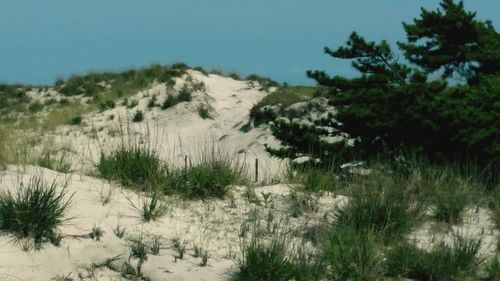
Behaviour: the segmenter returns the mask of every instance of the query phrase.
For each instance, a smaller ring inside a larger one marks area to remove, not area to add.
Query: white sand
[[[282,230],[302,231],[331,217],[332,210],[337,206],[346,202],[347,198],[325,194],[318,199],[319,211],[290,219],[289,202],[290,185],[271,183],[278,182],[285,167],[284,162],[266,154],[264,144],[279,145],[266,126],[252,129],[245,133],[239,129],[247,123],[250,108],[267,94],[244,82],[214,75],[205,76],[195,71],[188,71],[194,81],[202,81],[206,86],[206,92],[193,93],[193,101],[181,103],[164,111],[157,107],[147,110],[148,99],[156,93],[159,104],[163,102],[167,91],[165,85],[156,85],[129,98],[139,100],[138,107],[128,110],[118,102],[116,108],[84,116],[84,126],[62,126],[54,134],[44,136],[52,149],[69,145],[74,153],[72,161],[76,171],[70,174],[63,174],[37,167],[21,167],[11,166],[0,174],[0,190],[14,189],[33,176],[41,176],[47,181],[68,182],[68,195],[74,194],[67,216],[73,218],[61,226],[60,230],[65,236],[59,248],[47,242],[39,252],[24,252],[21,244],[14,244],[7,234],[0,235],[0,280],[49,280],[57,276],[69,276],[77,280],[124,280],[119,273],[106,267],[92,268],[92,264],[102,263],[107,259],[120,256],[113,264],[119,269],[128,258],[130,251],[130,239],[143,235],[147,241],[160,234],[162,246],[159,255],[150,255],[143,267],[144,275],[154,280],[224,280],[226,274],[235,268],[235,261],[240,254],[242,225],[248,224],[249,217],[256,216],[264,228],[269,211],[274,214],[274,222],[279,223]],[[255,158],[260,159],[260,185],[254,191],[262,201],[262,193],[271,193],[272,202],[267,206],[250,203],[244,196],[246,187],[235,187],[232,192],[234,199],[184,202],[175,198],[165,198],[170,208],[164,217],[156,221],[143,223],[132,203],[139,207],[143,196],[97,178],[89,176],[102,150],[106,151],[113,148],[120,141],[118,131],[120,121],[123,128],[130,124],[134,140],[148,143],[157,150],[161,158],[173,165],[184,165],[184,155],[189,155],[195,162],[201,147],[215,143],[222,146],[246,162],[248,174],[253,175]],[[474,235],[485,235],[483,251],[485,255],[491,254],[491,245],[498,235],[485,209],[469,212],[464,225],[438,231],[430,222],[410,235],[423,247],[428,247],[440,239],[449,239],[453,232]],[[176,260],[171,240],[175,238],[185,241],[187,248],[184,260]],[[201,259],[193,256],[194,246],[201,247],[210,254],[207,267],[200,266]],[[95,225],[101,227],[105,232],[100,242],[85,237]],[[212,107],[212,119],[202,119],[196,111],[201,104]],[[130,117],[139,109],[146,113],[146,120],[141,123],[129,123]],[[113,229],[119,224],[127,230],[122,240],[114,235]],[[100,194],[113,193],[110,204],[102,204]],[[185,82],[186,77],[177,80],[176,89],[180,88]],[[93,137],[92,128],[96,131],[97,138]],[[115,116],[114,120],[108,119],[111,114]]]

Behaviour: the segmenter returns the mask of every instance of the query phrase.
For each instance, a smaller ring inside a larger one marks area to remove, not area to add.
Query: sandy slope
[[[278,144],[265,126],[254,128],[246,133],[239,129],[247,123],[250,108],[267,94],[244,82],[214,75],[206,76],[196,71],[188,71],[193,81],[204,82],[206,90],[193,93],[193,101],[181,103],[165,111],[157,107],[147,109],[148,100],[155,94],[161,104],[169,90],[163,85],[155,85],[131,98],[139,102],[135,108],[129,110],[118,101],[116,108],[83,116],[83,126],[62,126],[53,134],[47,135],[45,144],[55,148],[68,144],[74,153],[72,160],[75,173],[63,174],[37,167],[21,167],[9,166],[7,170],[0,172],[0,190],[14,189],[33,176],[40,176],[49,182],[55,180],[62,184],[67,181],[69,194],[74,194],[67,217],[73,218],[59,228],[64,237],[59,248],[48,243],[38,252],[23,252],[23,244],[14,244],[8,235],[0,235],[0,280],[49,280],[57,276],[69,276],[77,280],[122,280],[120,273],[104,266],[92,269],[92,264],[98,264],[117,256],[111,267],[119,270],[129,257],[131,240],[143,235],[146,242],[152,240],[155,235],[159,236],[162,245],[159,255],[150,255],[143,268],[144,274],[154,280],[224,280],[226,274],[235,268],[235,261],[240,254],[241,241],[248,235],[246,228],[252,228],[252,221],[261,222],[260,228],[266,230],[269,213],[273,213],[272,228],[276,225],[281,232],[288,231],[294,242],[299,243],[299,237],[308,229],[331,219],[332,210],[337,206],[346,202],[347,198],[328,194],[318,198],[319,212],[308,213],[298,218],[290,217],[289,201],[290,186],[283,184],[271,185],[278,180],[284,167],[283,162],[268,155],[265,151],[264,144],[274,145]],[[253,164],[257,157],[260,162],[260,184],[255,188],[255,192],[262,202],[262,193],[271,193],[272,204],[253,204],[245,196],[247,187],[235,187],[231,196],[224,200],[184,202],[175,198],[166,198],[169,209],[166,215],[158,221],[145,223],[140,219],[138,210],[134,206],[139,208],[144,196],[122,188],[116,185],[89,175],[101,152],[112,149],[120,142],[119,125],[123,128],[130,126],[131,140],[149,144],[157,150],[161,158],[173,165],[184,165],[184,156],[188,155],[195,162],[201,147],[213,144],[221,145],[247,163],[249,175],[254,173]],[[411,235],[421,247],[428,247],[441,239],[449,241],[453,232],[471,236],[484,235],[483,254],[488,255],[492,253],[492,246],[498,234],[489,218],[490,214],[482,208],[468,212],[465,224],[447,229],[440,229],[437,223],[427,223]],[[176,238],[186,244],[186,254],[183,260],[177,259],[172,240]],[[207,267],[200,266],[201,258],[193,256],[195,246],[206,249],[210,256]],[[105,233],[100,241],[94,241],[87,236],[94,226],[101,227]],[[210,106],[212,119],[202,119],[196,111],[200,105]],[[130,123],[131,116],[139,109],[146,113],[146,121],[139,123]],[[112,231],[118,224],[126,228],[125,237],[121,240]],[[109,204],[103,204],[101,194],[112,194]],[[177,80],[176,89],[180,89],[187,80],[187,76]]]

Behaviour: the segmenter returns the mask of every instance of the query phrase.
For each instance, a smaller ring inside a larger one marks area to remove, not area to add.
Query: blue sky
[[[371,40],[387,39],[391,43],[404,39],[404,32],[401,25],[402,20],[408,22],[419,15],[421,6],[431,9],[437,8],[439,1],[377,0],[188,0],[179,1],[162,0],[46,0],[0,0],[0,82],[14,83],[49,84],[59,77],[96,70],[119,70],[156,63],[185,62],[190,65],[234,71],[244,75],[254,73],[292,84],[313,84],[305,75],[307,69],[322,69],[331,73],[351,76],[353,72],[348,62],[333,60],[323,53],[323,46],[335,47],[344,43],[348,35],[354,30]],[[477,11],[479,19],[491,19],[496,29],[500,30],[500,0],[465,0],[466,9]]]

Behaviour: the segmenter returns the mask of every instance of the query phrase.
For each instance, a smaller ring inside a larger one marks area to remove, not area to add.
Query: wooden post
[[[255,161],[255,182],[258,182],[258,158],[256,158]]]
[[[186,154],[184,158],[185,162],[185,169],[187,169],[187,160],[188,156]]]

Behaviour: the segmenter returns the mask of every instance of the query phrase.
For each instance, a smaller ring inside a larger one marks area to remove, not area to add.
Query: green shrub
[[[332,280],[356,280],[365,281],[378,280],[383,271],[382,264],[382,257],[378,252],[376,235],[371,231],[366,231],[360,232],[353,228],[340,226],[342,227],[334,227],[328,232],[327,237],[323,244],[324,257]]]
[[[121,146],[112,151],[108,154],[101,153],[101,157],[97,165],[97,169],[99,173],[103,178],[111,180],[116,180],[125,186],[136,188],[143,191],[156,187],[164,180],[165,174],[164,166],[156,152],[147,147],[135,144],[128,146],[122,144]]]
[[[70,124],[68,125],[81,125],[82,121],[82,117],[79,115],[77,116],[75,116],[70,119],[68,123]]]
[[[290,260],[287,256],[287,246],[284,240],[273,239],[268,246],[267,245],[254,239],[242,249],[243,253],[243,257],[238,263],[238,271],[232,273],[229,279],[233,281],[243,280],[248,281],[272,281],[270,280],[281,281],[292,280],[294,273],[294,268]]]
[[[41,111],[43,109],[44,105],[37,101],[33,103],[31,103],[28,107],[28,109],[33,113]]]
[[[161,107],[162,109],[163,110],[164,110],[173,106],[177,104],[178,102],[177,98],[171,95],[167,95],[167,96],[163,103]]]
[[[202,105],[201,104],[198,108],[198,115],[203,119],[212,119],[210,115],[210,112],[208,106]]]
[[[177,100],[180,102],[188,102],[192,100],[192,95],[193,89],[187,86],[185,83],[179,91],[179,95],[178,93]]]
[[[19,186],[16,193],[7,192],[0,195],[0,229],[13,235],[15,239],[19,241],[24,238],[29,238],[33,239],[34,249],[40,249],[42,243],[54,239],[57,235],[56,231],[58,226],[65,221],[64,216],[66,211],[70,204],[72,196],[65,198],[67,194],[67,190],[65,186],[61,190],[55,181],[50,184],[48,184],[38,177],[34,177],[25,185]]]
[[[411,23],[403,23],[407,36],[407,42],[399,42],[398,46],[411,64],[404,64],[385,40],[379,42],[367,41],[355,32],[350,35],[345,45],[335,49],[325,48],[325,52],[334,58],[351,60],[354,68],[361,74],[354,78],[327,75],[324,71],[308,71],[307,75],[321,85],[329,89],[329,103],[337,108],[338,114],[334,117],[341,123],[336,128],[358,139],[357,147],[370,156],[385,151],[399,151],[402,147],[416,149],[435,161],[452,160],[458,159],[464,163],[475,160],[485,167],[491,164],[498,169],[500,147],[496,140],[500,139],[500,111],[497,104],[500,99],[500,72],[498,67],[490,67],[500,63],[499,42],[499,34],[490,22],[478,19],[474,13],[465,10],[462,1],[442,0],[437,11],[422,10],[420,16]],[[455,84],[448,83],[448,78],[458,78],[467,83]],[[436,79],[435,74],[442,75],[441,79]]]
[[[466,239],[457,236],[452,246],[441,243],[434,248],[429,253],[414,246],[409,244],[402,244],[390,250],[386,256],[386,267],[388,275],[396,277],[400,276],[413,279],[422,280],[444,280],[442,281],[462,280],[466,277],[475,277],[474,274],[478,267],[481,261],[477,256],[481,246],[481,239]]]
[[[250,113],[250,117],[256,127],[257,126],[275,120],[279,116],[279,112],[276,112],[269,108],[269,106],[278,106],[280,109],[280,111],[295,103],[300,102],[307,100],[305,97],[297,93],[290,89],[286,88],[281,88],[267,95],[251,108]]]
[[[144,119],[144,115],[142,111],[141,110],[137,110],[134,115],[132,119],[132,122],[142,122]]]

